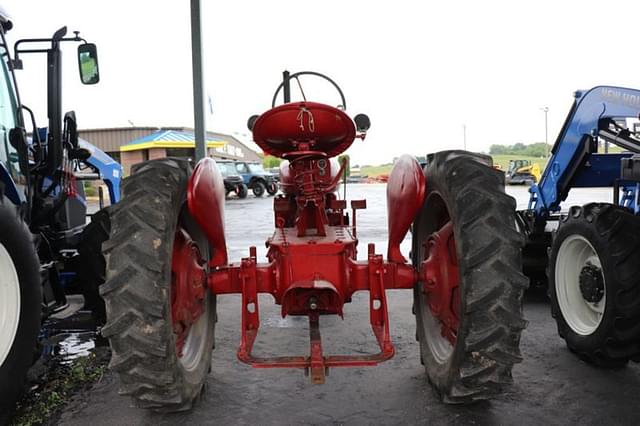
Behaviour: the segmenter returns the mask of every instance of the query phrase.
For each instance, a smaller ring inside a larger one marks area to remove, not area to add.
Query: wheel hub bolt
[[[594,303],[598,303],[604,296],[604,281],[601,269],[589,263],[582,268],[579,277],[579,285],[582,296],[587,302]]]

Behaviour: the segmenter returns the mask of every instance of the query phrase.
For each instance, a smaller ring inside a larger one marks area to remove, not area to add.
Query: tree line
[[[516,155],[538,157],[544,157],[549,153],[551,146],[547,145],[543,142],[538,143],[527,144],[521,143],[516,143],[512,145],[508,145],[494,144],[490,146],[489,154],[494,155]]]

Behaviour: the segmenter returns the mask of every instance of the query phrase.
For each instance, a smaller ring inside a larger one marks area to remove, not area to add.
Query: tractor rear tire
[[[554,236],[549,263],[549,290],[552,314],[556,321],[559,335],[565,340],[569,349],[585,361],[597,366],[607,368],[620,368],[630,360],[640,361],[640,219],[627,209],[606,203],[590,203],[582,207],[576,206],[570,208],[568,215],[563,217]]]
[[[266,188],[265,184],[261,181],[257,181],[253,183],[252,187],[252,191],[255,197],[261,197],[265,194],[266,190]]]
[[[451,220],[455,242],[459,279],[459,318],[454,343],[444,337],[442,323],[432,312],[421,281],[414,287],[414,307],[422,362],[429,380],[442,400],[448,403],[469,403],[490,398],[501,391],[502,385],[512,383],[512,366],[522,360],[519,348],[520,335],[526,324],[522,311],[522,299],[529,280],[522,274],[521,253],[523,238],[515,229],[515,200],[504,192],[504,173],[492,168],[490,157],[463,151],[446,151],[428,155],[425,171],[427,189],[424,204],[413,225],[412,260],[415,267],[419,270],[426,254],[425,243],[430,235],[442,228],[444,222]]]
[[[163,158],[142,163],[135,168],[132,175],[124,181],[122,201],[111,211],[111,236],[104,246],[107,265],[107,279],[100,289],[106,303],[107,323],[101,333],[110,339],[112,354],[110,367],[119,373],[122,385],[121,393],[132,396],[137,406],[163,412],[188,410],[201,393],[211,364],[211,353],[214,341],[215,313],[215,298],[207,289],[203,312],[190,331],[198,332],[186,339],[183,358],[179,357],[172,319],[172,262],[174,238],[178,224],[187,231],[196,243],[203,258],[208,259],[209,246],[200,229],[188,213],[185,202],[188,179],[192,171],[189,162],[181,159]]]
[[[243,184],[239,185],[236,191],[237,195],[240,199],[244,199],[247,197],[248,193],[248,188],[246,184]]]
[[[109,239],[110,229],[110,222],[109,211],[110,207],[107,207],[93,214],[91,218],[91,222],[84,228],[78,248],[79,259],[77,273],[77,281],[79,282],[85,301],[84,309],[90,310],[94,319],[98,324],[103,325],[106,321],[106,314],[104,300],[100,297],[99,288],[105,281],[106,264],[102,249],[103,243]]]
[[[33,236],[17,212],[16,208],[0,195],[0,423],[3,423],[3,415],[11,412],[14,404],[23,391],[26,373],[33,361],[40,326],[42,305],[42,287],[40,279],[40,267],[33,240]]]

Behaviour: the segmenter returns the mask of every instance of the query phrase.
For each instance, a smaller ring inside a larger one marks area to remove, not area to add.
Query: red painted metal
[[[414,219],[424,203],[426,185],[424,173],[416,159],[408,155],[402,155],[395,163],[388,180],[387,187],[388,228],[389,232],[387,257],[390,262],[402,263],[406,262],[400,250],[400,246]]]
[[[253,127],[253,138],[265,152],[285,159],[280,168],[282,194],[274,198],[275,232],[267,241],[267,263],[257,263],[255,248],[250,248],[249,256],[234,264],[227,264],[222,223],[222,182],[212,160],[206,159],[199,162],[189,183],[188,200],[189,210],[201,226],[215,251],[206,283],[215,295],[238,293],[242,295],[241,317],[242,321],[241,340],[237,355],[240,360],[258,368],[301,368],[308,372],[314,383],[323,383],[328,367],[371,366],[391,358],[395,352],[390,336],[386,289],[412,289],[419,278],[416,270],[399,256],[392,255],[388,262],[369,245],[367,260],[357,260],[356,210],[366,208],[365,200],[352,201],[352,224],[346,209],[348,204],[334,193],[343,170],[333,157],[347,149],[355,139],[355,124],[342,110],[309,101],[287,104],[271,109],[258,118]],[[379,346],[379,352],[365,355],[324,355],[319,326],[322,315],[344,315],[343,305],[350,302],[355,291],[369,291],[370,324]],[[260,293],[271,294],[280,306],[282,315],[305,315],[309,317],[310,351],[308,355],[294,356],[262,357],[251,354],[260,325],[258,297]],[[418,177],[415,164],[403,157],[396,173],[401,189],[392,189],[393,209],[402,224],[391,226],[395,245],[399,244],[413,218],[411,211],[422,204],[424,193],[424,178]],[[401,213],[400,202],[411,206],[409,212]],[[176,302],[176,306],[190,306],[182,302]]]
[[[282,105],[265,112],[256,121],[253,128],[253,138],[265,153],[279,157],[300,150],[299,144],[304,142],[309,143],[309,149],[323,153],[328,157],[333,157],[343,152],[351,145],[355,138],[356,132],[354,123],[342,110],[323,104],[312,102],[295,102]]]
[[[323,183],[325,184],[324,191],[328,193],[335,191],[342,175],[343,168],[336,158],[325,159],[325,162],[319,161],[324,171],[323,178],[325,175],[330,177],[330,179],[323,179]],[[280,184],[280,188],[283,193],[289,195],[295,195],[298,190],[298,186],[296,182],[296,177],[291,167],[291,164],[289,160],[283,160],[279,166]]]
[[[427,304],[434,316],[439,319],[442,325],[441,331],[442,336],[447,338],[454,346],[459,326],[460,312],[460,292],[459,283],[460,279],[457,258],[455,240],[452,221],[448,221],[441,229],[430,235],[425,243],[426,247],[426,258],[423,262],[421,280],[424,284],[423,290],[427,295]]]
[[[205,158],[199,161],[189,180],[187,195],[187,204],[190,213],[203,230],[212,248],[212,255],[210,261],[210,266],[220,266],[228,263],[224,227],[224,206],[225,192],[223,179],[213,159]]]
[[[417,272],[409,264],[385,263],[382,255],[375,255],[373,244],[369,245],[368,261],[356,261],[351,250],[355,249],[355,241],[348,233],[348,226],[339,231],[331,226],[331,234],[325,237],[299,238],[293,229],[278,229],[269,241],[269,263],[257,264],[254,256],[242,259],[240,265],[229,265],[210,272],[208,285],[215,294],[242,293],[242,336],[237,358],[255,368],[300,368],[309,371],[314,383],[324,382],[322,372],[331,367],[373,366],[393,357],[394,349],[389,332],[388,312],[385,289],[412,289],[418,279]],[[380,349],[379,353],[364,355],[322,355],[317,316],[334,313],[342,316],[341,305],[350,301],[354,292],[369,290],[370,323]],[[311,351],[309,356],[256,357],[251,354],[260,324],[258,302],[258,293],[270,293],[282,308],[282,315],[308,315],[310,323]],[[336,236],[339,232],[346,234],[342,240]],[[316,277],[312,286],[309,277]],[[294,289],[296,297],[289,299]],[[325,285],[330,282],[331,288]]]
[[[332,299],[339,291],[345,301],[350,301],[352,293],[361,290],[369,290],[370,308],[370,323],[380,349],[379,353],[364,355],[323,355],[318,324],[320,315],[340,312],[326,312],[316,292],[318,287],[298,286],[294,283],[283,291],[281,284],[282,275],[277,273],[280,265],[289,265],[288,272],[302,269],[300,265],[294,266],[289,262],[297,260],[274,260],[267,264],[256,264],[254,256],[243,259],[240,265],[221,268],[209,275],[209,286],[216,294],[235,293],[241,292],[243,296],[242,317],[242,333],[241,344],[237,354],[240,360],[257,368],[301,368],[309,371],[314,383],[323,383],[326,369],[336,367],[372,366],[391,358],[395,354],[389,331],[388,312],[385,289],[411,289],[417,280],[417,274],[411,266],[385,263],[382,256],[374,254],[374,246],[370,243],[368,260],[359,262],[350,258],[346,260],[346,272],[351,278],[350,283],[342,282],[345,286],[339,290],[336,286],[330,289]],[[251,354],[258,331],[259,323],[258,292],[271,293],[283,309],[282,315],[309,315],[311,350],[309,356],[256,357]],[[302,290],[309,289],[310,293],[300,292],[298,302],[290,312],[285,306],[291,287]],[[325,255],[333,249],[325,247]],[[307,271],[321,269],[310,267]],[[297,248],[294,242],[289,248]],[[319,290],[326,291],[326,287]]]
[[[204,300],[207,290],[206,286],[207,280],[205,267],[206,261],[202,258],[197,245],[183,228],[179,226],[175,234],[172,258],[171,305],[171,310],[173,326],[173,330],[176,335],[176,345],[178,356],[182,356],[182,350],[190,328],[198,320],[204,309]]]

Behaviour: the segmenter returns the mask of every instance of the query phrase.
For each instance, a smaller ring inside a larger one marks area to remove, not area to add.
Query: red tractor
[[[504,174],[493,169],[490,157],[461,151],[449,151],[430,154],[424,170],[410,155],[399,158],[390,175],[387,188],[389,238],[386,259],[369,243],[366,260],[357,260],[356,211],[366,208],[366,200],[351,200],[351,215],[346,200],[338,198],[336,189],[347,165],[334,159],[358,139],[364,140],[370,124],[365,114],[349,118],[343,93],[333,80],[316,72],[284,73],[284,80],[275,92],[271,109],[248,120],[255,141],[265,153],[284,159],[280,169],[281,194],[274,199],[274,233],[267,241],[267,261],[259,264],[255,247],[249,248],[249,256],[236,263],[228,263],[224,229],[223,209],[225,193],[223,181],[213,159],[205,157],[193,168],[187,160],[163,159],[140,163],[124,183],[123,198],[112,214],[111,238],[105,245],[107,280],[100,291],[106,300],[108,322],[101,332],[109,338],[113,352],[111,366],[120,375],[123,393],[132,396],[139,406],[164,411],[188,410],[200,392],[210,368],[216,320],[216,296],[241,293],[241,340],[237,355],[240,361],[257,368],[299,368],[308,373],[313,383],[324,383],[328,368],[373,366],[394,357],[394,348],[389,331],[386,290],[413,290],[420,354],[429,380],[445,402],[465,403],[489,398],[511,379],[512,364],[520,361],[519,337],[526,324],[522,315],[522,295],[529,282],[521,273],[521,237],[515,228],[515,201],[504,193]],[[343,307],[356,291],[369,291],[370,324],[381,351],[367,355],[327,355],[323,351],[318,320],[325,315],[343,315]],[[308,316],[311,349],[307,356],[261,357],[251,351],[260,327],[258,293],[271,293],[284,315]],[[310,101],[291,102],[289,83],[305,74],[324,78],[336,88],[342,101],[338,108]],[[413,240],[410,263],[401,254],[400,245],[412,225]],[[284,104],[275,106],[279,91],[283,90]]]

